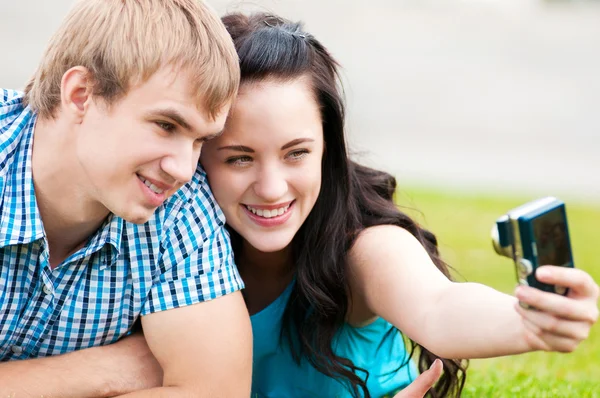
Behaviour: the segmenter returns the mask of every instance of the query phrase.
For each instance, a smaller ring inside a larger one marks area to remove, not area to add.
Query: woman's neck
[[[294,271],[294,266],[292,255],[291,245],[280,251],[267,253],[259,251],[246,242],[244,242],[240,255],[236,258],[239,270],[246,287],[243,292],[247,307],[251,315],[260,311],[277,299],[293,279]]]
[[[241,254],[238,259],[241,274],[242,273],[259,277],[263,277],[271,279],[287,275],[292,271],[293,265],[290,245],[279,251],[273,252],[262,252],[251,246],[248,242],[244,241],[242,247]]]

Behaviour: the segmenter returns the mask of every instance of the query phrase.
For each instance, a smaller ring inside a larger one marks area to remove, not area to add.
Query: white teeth
[[[247,206],[245,207],[254,214],[258,215],[258,216],[266,218],[270,218],[282,215],[288,210],[289,206],[289,205],[276,209],[269,210],[263,209],[256,209],[250,206],[245,205]]]
[[[139,175],[140,180],[151,190],[155,193],[157,194],[161,194],[165,191],[160,189],[149,181],[140,176]]]

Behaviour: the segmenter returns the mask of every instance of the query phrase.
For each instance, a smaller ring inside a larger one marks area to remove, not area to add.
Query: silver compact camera
[[[544,265],[552,265],[568,267],[574,267],[569,234],[565,204],[561,201],[553,197],[546,197],[527,203],[512,210],[498,219],[492,229],[492,241],[495,251],[500,255],[513,259],[519,284],[533,287],[545,291],[566,295],[568,289],[562,286],[549,285],[536,280],[535,273],[537,268]]]

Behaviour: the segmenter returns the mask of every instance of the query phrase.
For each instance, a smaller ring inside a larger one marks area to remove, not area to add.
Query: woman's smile
[[[267,206],[251,205],[242,204],[241,207],[251,221],[263,227],[275,227],[284,224],[293,214],[295,200],[284,204]]]

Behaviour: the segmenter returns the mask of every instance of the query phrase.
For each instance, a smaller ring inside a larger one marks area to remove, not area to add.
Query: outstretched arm
[[[162,370],[148,348],[142,333],[136,333],[111,345],[91,348],[57,356],[10,362],[0,364],[0,396],[31,397],[38,398],[42,396],[72,398],[91,397],[109,397],[159,385],[162,381]]]
[[[517,299],[481,284],[451,282],[437,269],[420,243],[407,231],[398,227],[386,225],[366,229],[358,238],[350,254],[351,279],[353,299],[373,314],[384,318],[392,323],[413,340],[426,347],[438,356],[448,358],[471,358],[490,357],[514,354],[540,349],[562,351],[571,351],[587,334],[598,316],[598,287],[588,274],[580,270],[545,267],[554,277],[553,281],[571,288],[568,298],[531,289],[520,289],[519,299],[545,311],[530,314],[534,311],[519,310]]]

